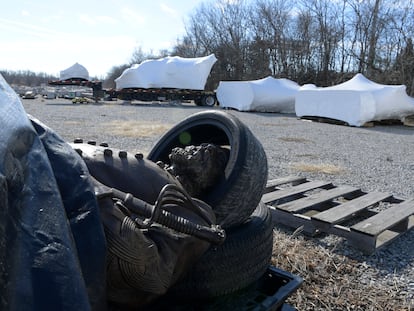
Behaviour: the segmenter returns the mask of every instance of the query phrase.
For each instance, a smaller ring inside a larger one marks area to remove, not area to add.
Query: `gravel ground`
[[[330,181],[336,185],[352,185],[368,192],[376,190],[391,193],[403,199],[414,197],[414,188],[412,184],[414,177],[414,128],[398,125],[379,125],[369,128],[360,128],[299,120],[293,115],[269,113],[243,113],[232,110],[228,112],[237,116],[250,128],[263,145],[268,158],[269,170],[269,179],[293,175],[303,176],[311,180],[321,180]],[[133,152],[148,153],[154,143],[166,130],[189,115],[207,109],[190,104],[142,103],[125,104],[119,101],[101,104],[75,105],[64,99],[50,100],[22,100],[26,111],[53,129],[68,142],[79,137],[87,141],[107,142],[110,146]],[[351,247],[342,239],[329,235],[311,238],[316,247],[322,247],[333,253],[355,260],[359,269],[363,270],[357,281],[361,284],[373,285],[391,288],[403,299],[396,304],[395,310],[410,310],[410,306],[414,309],[414,248],[410,247],[414,242],[414,230],[411,230],[371,256],[364,255]],[[350,311],[360,309],[349,307]],[[315,172],[309,169],[317,168]]]

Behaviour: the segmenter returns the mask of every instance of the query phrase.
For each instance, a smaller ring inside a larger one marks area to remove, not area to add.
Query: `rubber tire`
[[[213,247],[208,250],[182,280],[171,288],[168,295],[180,299],[206,299],[229,294],[246,287],[260,278],[266,271],[271,261],[273,244],[273,224],[271,212],[267,206],[261,201],[252,215],[246,223],[228,230],[226,240],[222,245]]]
[[[215,106],[217,101],[215,96],[213,95],[204,95],[201,100],[202,104],[202,106],[212,107]]]
[[[263,147],[246,125],[233,115],[223,111],[210,110],[193,114],[177,124],[159,139],[148,155],[148,159],[155,162],[160,161],[170,165],[168,156],[174,147],[184,147],[188,145],[199,145],[203,143],[210,143],[229,148],[229,159],[226,165],[224,177],[210,190],[198,198],[209,204],[213,209],[216,215],[217,221],[223,228],[229,228],[243,223],[251,214],[261,199],[267,180],[268,168],[266,156]],[[179,139],[184,136],[186,137],[185,141]]]

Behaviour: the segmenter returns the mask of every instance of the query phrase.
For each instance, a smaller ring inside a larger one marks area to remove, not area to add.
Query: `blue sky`
[[[36,72],[44,72],[58,76],[60,71],[72,66],[76,62],[86,67],[91,76],[104,77],[112,66],[128,63],[135,48],[141,47],[146,52],[152,51],[156,53],[161,49],[167,49],[174,45],[177,39],[185,33],[184,20],[204,1],[200,0],[99,0],[71,0],[67,1],[45,0],[13,0],[3,4],[0,13],[0,70],[30,70]]]

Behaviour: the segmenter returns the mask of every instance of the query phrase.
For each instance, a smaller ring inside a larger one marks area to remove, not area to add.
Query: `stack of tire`
[[[225,177],[200,198],[211,206],[215,212],[218,222],[226,232],[226,239],[223,244],[211,247],[185,277],[170,290],[174,297],[191,297],[191,299],[208,299],[233,293],[252,284],[264,274],[269,266],[272,254],[273,238],[273,227],[270,210],[260,201],[266,184],[268,171],[266,155],[261,144],[246,125],[233,115],[227,112],[216,110],[197,112],[177,124],[160,138],[148,155],[148,159],[155,162],[160,161],[169,164],[168,156],[174,147],[184,147],[188,145],[199,145],[203,143],[210,143],[229,149],[229,158],[225,168]]]

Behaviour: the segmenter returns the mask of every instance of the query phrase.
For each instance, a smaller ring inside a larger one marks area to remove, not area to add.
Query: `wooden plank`
[[[292,183],[302,183],[306,181],[306,178],[302,177],[294,176],[288,176],[284,177],[275,179],[269,180],[266,185],[266,190],[270,190],[275,187],[285,184]]]
[[[414,126],[414,115],[409,115],[411,116],[406,116],[403,120],[403,125],[408,126]]]
[[[303,183],[297,186],[294,186],[280,190],[275,191],[273,192],[265,193],[262,197],[262,201],[267,204],[280,199],[288,197],[294,195],[300,194],[313,189],[324,187],[331,185],[331,183],[330,182],[318,181],[311,181],[313,182],[309,182]]]
[[[313,195],[282,204],[275,206],[279,209],[286,211],[293,212],[297,212],[304,209],[314,206],[351,193],[360,190],[360,189],[350,186],[340,186],[335,188],[324,191]]]
[[[351,230],[364,233],[372,236],[376,236],[385,230],[397,224],[402,221],[408,221],[408,217],[414,214],[414,199],[410,199],[385,210],[351,227]]]
[[[309,181],[305,178],[300,178],[293,176],[290,176],[269,181],[267,191],[262,197],[262,201],[267,204],[271,211],[274,222],[283,224],[293,228],[300,228],[303,233],[314,235],[323,232],[344,237],[354,247],[367,254],[371,254],[380,248],[386,245],[396,238],[414,228],[414,198],[407,200],[399,199],[390,194],[379,192],[363,193],[361,189],[349,186],[336,186],[329,182],[317,181]],[[386,202],[392,207],[377,212],[366,209],[382,201]],[[354,224],[363,215],[366,219],[352,226],[346,224],[343,220],[353,220]],[[344,203],[340,204],[333,200],[341,196],[348,200]],[[320,188],[315,194],[304,193]],[[375,216],[367,218],[368,211]],[[284,184],[291,184],[286,186],[277,187]],[[320,213],[320,209],[326,209]],[[364,214],[359,213],[365,210]],[[335,204],[340,205],[330,207]],[[330,205],[323,205],[325,203]]]
[[[349,242],[353,247],[357,248],[366,254],[372,254],[377,250],[385,246],[391,242],[396,238],[414,228],[414,216],[410,216],[405,221],[407,225],[406,229],[402,232],[398,232],[391,230],[385,230],[380,233],[376,236],[371,235],[356,231],[350,231],[351,234],[347,237]]]
[[[354,214],[392,196],[392,195],[384,193],[378,192],[372,192],[339,205],[329,209],[316,215],[312,216],[312,221],[319,222],[327,223],[331,225],[337,224],[353,215]]]
[[[301,232],[310,235],[314,235],[318,233],[316,229],[310,220],[310,218],[304,215],[294,214],[280,210],[279,210],[272,206],[268,205],[271,212],[272,216],[273,223],[279,223],[284,225],[288,225],[289,227],[297,229],[297,228],[302,227]]]

